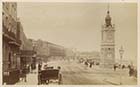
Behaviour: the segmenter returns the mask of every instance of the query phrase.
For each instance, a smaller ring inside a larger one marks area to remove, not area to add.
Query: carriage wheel
[[[42,83],[38,82],[38,86],[39,85]]]

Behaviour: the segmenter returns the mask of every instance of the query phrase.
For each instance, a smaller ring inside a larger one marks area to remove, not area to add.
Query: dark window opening
[[[9,53],[9,57],[8,61],[9,59],[8,63],[9,62],[8,66],[10,69],[11,65],[11,53]]]

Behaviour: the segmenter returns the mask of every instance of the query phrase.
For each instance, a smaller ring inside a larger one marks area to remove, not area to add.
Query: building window
[[[3,26],[4,24],[5,17],[4,12],[2,12],[2,22]]]
[[[14,4],[12,4],[12,8],[14,8]]]
[[[5,5],[7,10],[9,10],[9,3],[6,3]]]
[[[8,58],[9,56],[8,60],[9,64],[8,63],[8,68],[11,68],[11,53],[9,53],[9,54]]]
[[[4,12],[2,12],[3,17],[4,16]]]
[[[7,29],[8,27],[8,17],[6,15],[5,19],[4,24],[6,27]]]

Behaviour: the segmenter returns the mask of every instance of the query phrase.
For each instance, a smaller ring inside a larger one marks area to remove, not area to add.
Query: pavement
[[[37,70],[35,70],[33,71],[28,74],[27,75],[26,81],[27,79],[26,83],[24,80],[20,79],[20,81],[14,85],[37,85],[38,83],[38,76],[37,78],[38,75]]]
[[[61,72],[60,72],[62,75],[62,84],[65,85],[120,85],[120,81],[122,84],[123,85],[136,85],[137,83],[137,79],[133,77],[129,77],[128,75],[128,71],[127,69],[123,70],[120,70],[114,71],[110,69],[103,69],[98,66],[94,66],[91,68],[87,67],[83,64],[79,63],[76,61],[64,61],[60,60],[62,61],[55,61],[46,63],[50,66],[54,66],[56,69],[59,65],[61,68]],[[34,71],[32,72],[34,73],[29,73],[27,76],[27,82],[21,81],[16,84],[17,85],[37,85],[38,82],[37,77],[37,70],[36,70]],[[57,84],[55,83],[50,83],[52,84],[48,84],[50,85]],[[121,76],[121,81],[120,78],[120,74]]]

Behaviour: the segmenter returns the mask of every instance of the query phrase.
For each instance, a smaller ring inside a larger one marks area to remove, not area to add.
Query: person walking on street
[[[26,76],[27,72],[27,66],[25,64],[21,72],[22,81],[23,79],[25,83],[26,82],[27,82]]]
[[[41,64],[38,64],[38,72],[41,70],[42,66]]]
[[[90,63],[89,67],[92,68],[93,62],[90,62]]]
[[[117,66],[118,65],[114,64],[114,71],[116,71]]]
[[[125,65],[122,65],[122,69],[126,68],[125,67]]]
[[[129,71],[129,76],[132,76],[134,73],[134,67],[132,65],[128,65]]]
[[[86,70],[88,66],[88,62],[86,61],[85,61],[85,68]]]

